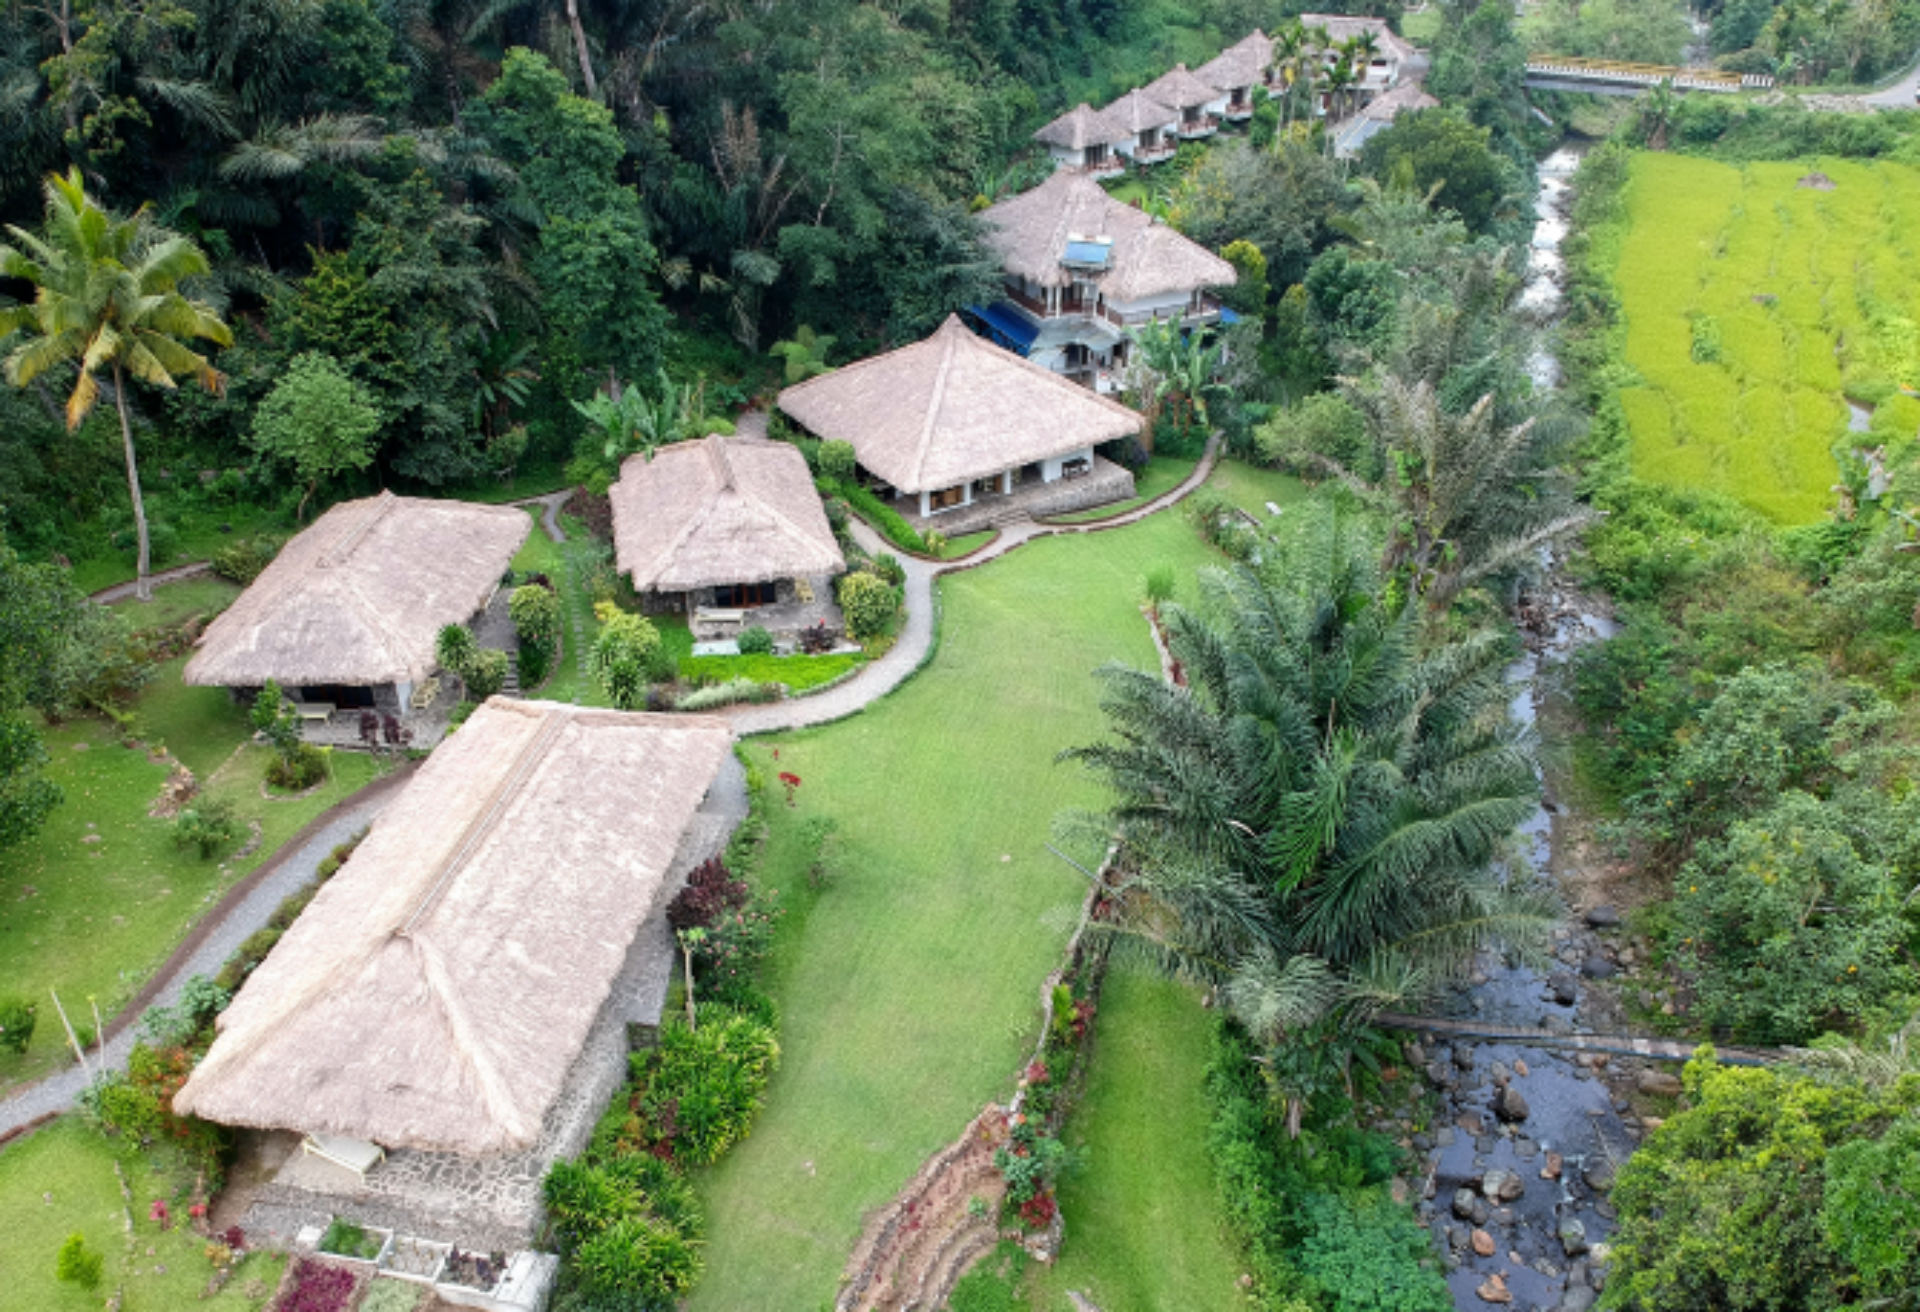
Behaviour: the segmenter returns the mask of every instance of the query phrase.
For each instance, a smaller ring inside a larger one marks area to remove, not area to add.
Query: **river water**
[[[1594,1066],[1595,1058],[1532,1045],[1424,1035],[1418,1056],[1443,1108],[1431,1132],[1414,1138],[1427,1163],[1420,1214],[1446,1264],[1456,1308],[1583,1309],[1592,1307],[1604,1278],[1605,1245],[1615,1218],[1606,1196],[1618,1167],[1638,1137],[1621,1096],[1606,1080],[1618,1071]],[[1477,961],[1470,982],[1442,1004],[1442,1011],[1477,1025],[1588,1033],[1588,992],[1593,978],[1613,972],[1612,949],[1587,921],[1570,919],[1554,936],[1552,961],[1543,970],[1512,958],[1489,956]],[[1516,719],[1535,726],[1569,655],[1580,643],[1611,635],[1612,622],[1568,590],[1549,558],[1541,580],[1520,599],[1527,652],[1508,670]],[[1565,145],[1540,162],[1537,215],[1521,309],[1540,326],[1541,339],[1528,364],[1537,386],[1551,389],[1561,377],[1548,335],[1561,310],[1570,181],[1582,150]],[[1512,877],[1552,881],[1565,818],[1554,802],[1548,776],[1545,800],[1519,834]]]

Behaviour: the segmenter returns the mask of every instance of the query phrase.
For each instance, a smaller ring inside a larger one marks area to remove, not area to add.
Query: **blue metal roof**
[[[1062,264],[1100,268],[1105,268],[1108,264],[1111,252],[1111,244],[1107,242],[1068,240],[1062,260]]]
[[[1023,356],[1027,355],[1039,333],[1039,328],[1005,301],[983,306],[973,305],[965,308],[984,328],[990,340]]]

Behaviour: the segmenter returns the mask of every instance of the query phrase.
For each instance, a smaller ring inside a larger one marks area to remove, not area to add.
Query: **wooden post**
[[[87,1062],[84,1050],[80,1044],[55,990],[50,987],[50,992],[72,1049],[90,1085],[93,1081],[93,1076]]]

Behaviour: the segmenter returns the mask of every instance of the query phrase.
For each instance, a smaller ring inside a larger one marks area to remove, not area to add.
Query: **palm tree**
[[[179,293],[180,282],[209,271],[207,257],[193,242],[147,221],[146,207],[131,218],[117,219],[88,198],[78,166],[65,177],[51,175],[45,184],[46,222],[42,238],[8,224],[13,244],[0,244],[0,275],[27,281],[37,289],[32,304],[0,309],[0,337],[20,330],[28,336],[4,361],[5,378],[19,388],[54,367],[72,361],[78,375],[65,407],[69,432],[77,429],[99,399],[99,371],[109,369],[120,422],[138,544],[136,596],[149,599],[150,546],[126,396],[126,375],[171,390],[178,375],[191,375],[207,391],[219,394],[225,380],[206,358],[184,343],[192,338],[230,345],[231,333],[209,306]]]
[[[785,360],[784,373],[785,381],[790,385],[832,371],[826,359],[836,340],[835,336],[818,334],[808,324],[800,324],[792,339],[775,343],[769,353]]]
[[[1290,122],[1294,98],[1294,87],[1300,76],[1307,39],[1306,31],[1296,17],[1288,21],[1273,35],[1273,66],[1284,88],[1280,97],[1281,124],[1284,129]]]
[[[1165,403],[1183,435],[1198,424],[1204,427],[1210,423],[1209,403],[1226,395],[1226,389],[1217,382],[1224,351],[1223,345],[1204,346],[1196,333],[1183,331],[1177,319],[1149,322],[1129,330],[1134,349],[1136,386],[1148,397],[1149,418],[1157,420]]]
[[[1504,880],[1497,860],[1503,841],[1535,807],[1536,781],[1524,740],[1505,715],[1504,634],[1492,630],[1421,652],[1418,607],[1388,608],[1368,543],[1330,515],[1294,550],[1202,577],[1202,608],[1163,607],[1169,646],[1189,677],[1183,690],[1152,674],[1109,665],[1099,672],[1109,741],[1064,752],[1094,773],[1119,801],[1094,822],[1120,846],[1100,910],[1102,931],[1179,974],[1221,986],[1229,1008],[1266,1042],[1347,1036],[1380,1010],[1416,998],[1465,968],[1474,952],[1500,941],[1530,947],[1554,922],[1551,898],[1531,879]]]

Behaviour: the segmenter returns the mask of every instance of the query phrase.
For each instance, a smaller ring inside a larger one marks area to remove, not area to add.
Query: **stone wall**
[[[1037,519],[1124,501],[1136,495],[1133,475],[1123,467],[1096,455],[1091,472],[1083,477],[1043,483],[1031,482],[1018,485],[1010,495],[996,495],[929,516],[906,514],[907,501],[894,504],[920,533],[938,532],[950,539],[987,528],[1009,514],[1022,514]]]

